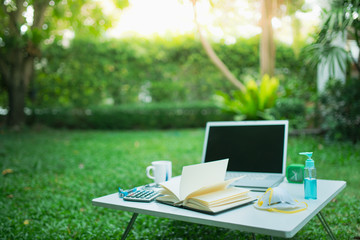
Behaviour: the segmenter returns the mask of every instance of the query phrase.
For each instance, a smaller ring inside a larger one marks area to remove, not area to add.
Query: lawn
[[[180,175],[182,166],[200,162],[204,135],[204,129],[153,131],[77,131],[40,129],[21,132],[0,131],[0,168],[2,172],[0,183],[1,192],[0,205],[0,239],[119,239],[131,216],[130,213],[95,207],[90,203],[93,198],[116,192],[117,187],[130,188],[151,182],[145,175],[145,168],[154,160],[171,160],[173,164],[173,175]],[[318,172],[318,178],[347,180],[347,188],[322,211],[338,240],[360,237],[360,183],[360,144],[354,145],[350,143],[329,142],[320,137],[289,136],[288,163],[303,163],[305,159],[297,154],[302,151],[315,151],[313,155]],[[148,216],[140,214],[128,239],[249,239],[251,235],[236,231],[187,223]],[[295,239],[326,239],[326,233],[318,219],[314,218],[300,231],[296,234]],[[256,236],[260,239],[267,239],[266,236]]]

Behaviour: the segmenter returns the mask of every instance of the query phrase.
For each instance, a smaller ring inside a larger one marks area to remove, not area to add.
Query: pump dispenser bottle
[[[305,199],[317,199],[317,187],[316,170],[315,166],[314,161],[311,157],[312,157],[312,152],[303,152],[299,155],[304,155],[308,157],[308,158],[305,163],[304,174],[304,187]]]

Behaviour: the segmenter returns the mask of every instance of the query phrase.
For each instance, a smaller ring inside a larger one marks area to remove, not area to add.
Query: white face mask
[[[270,211],[275,211],[285,213],[294,213],[302,211],[307,209],[308,205],[304,202],[299,203],[297,200],[293,199],[289,193],[286,190],[279,187],[274,187],[276,188],[268,188],[266,192],[254,203],[254,207],[258,209]]]

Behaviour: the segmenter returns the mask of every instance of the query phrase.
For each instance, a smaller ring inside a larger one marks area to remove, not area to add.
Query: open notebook
[[[254,201],[255,199],[248,195],[249,191],[248,189],[233,187],[228,186],[237,178],[224,181],[224,179],[228,162],[228,158],[223,160],[213,161],[208,163],[185,166],[183,168],[181,176],[175,177],[165,182],[159,183],[162,188],[160,192],[162,195],[157,198],[156,200],[163,203],[179,207],[181,207],[210,214],[218,213],[236,207],[245,205]]]
[[[206,131],[203,151],[202,162],[205,163],[221,159],[229,158],[229,161],[226,176],[227,179],[239,176],[245,176],[232,184],[234,185],[262,191],[279,184],[285,177],[288,131],[288,120],[275,120],[273,121],[238,121],[216,122],[208,122],[206,126]]]

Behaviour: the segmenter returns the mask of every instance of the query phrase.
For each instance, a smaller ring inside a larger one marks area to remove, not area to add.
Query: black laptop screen
[[[207,143],[205,151],[204,162],[207,162],[222,159],[229,158],[228,168],[227,171],[260,172],[269,173],[282,173],[283,165],[284,143],[285,129],[285,125],[270,125],[240,126],[210,126],[208,134]]]

